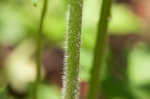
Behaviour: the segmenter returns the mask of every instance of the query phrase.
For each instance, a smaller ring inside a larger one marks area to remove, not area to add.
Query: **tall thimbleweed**
[[[110,16],[111,8],[112,0],[103,0],[102,3],[101,11],[100,16],[99,22],[98,24],[98,28],[96,42],[94,53],[94,58],[91,72],[91,76],[89,84],[90,84],[88,96],[88,99],[98,99],[99,92],[100,82],[100,71],[102,64],[103,66],[105,48],[107,36],[107,31],[108,23]]]
[[[68,6],[68,13],[67,18],[68,16],[67,23],[67,27],[66,40],[65,61],[64,79],[63,86],[64,84],[63,91],[63,99],[78,99],[78,87],[79,71],[79,67],[80,61],[79,63],[80,57],[80,46],[81,36],[82,18],[82,11],[83,1],[81,0],[70,0]]]

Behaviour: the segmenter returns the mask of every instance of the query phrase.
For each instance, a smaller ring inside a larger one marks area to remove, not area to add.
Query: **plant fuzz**
[[[79,67],[80,61],[79,63],[80,57],[80,45],[81,37],[82,19],[82,11],[83,1],[81,0],[70,0],[69,3],[68,10],[69,8],[68,14],[67,25],[66,42],[66,48],[65,55],[66,53],[65,62],[65,67],[64,74],[65,74],[64,79],[63,86],[64,84],[63,91],[63,99],[78,99],[78,85]]]

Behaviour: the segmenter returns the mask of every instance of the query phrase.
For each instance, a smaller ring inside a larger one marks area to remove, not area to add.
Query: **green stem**
[[[37,42],[35,43],[37,43],[36,58],[36,67],[37,65],[36,69],[37,73],[36,72],[36,77],[34,91],[33,99],[38,99],[37,95],[39,94],[37,94],[39,83],[40,85],[41,71],[40,73],[41,61],[41,52],[42,48],[43,34],[43,27],[44,21],[46,14],[48,2],[48,0],[44,0],[43,6],[40,19],[39,28],[37,38]]]
[[[91,72],[90,84],[88,96],[88,99],[98,99],[100,83],[100,71],[102,64],[103,66],[104,55],[106,42],[107,36],[107,31],[108,23],[110,15],[111,9],[112,0],[103,0],[102,2],[102,6],[101,10],[100,17],[98,25],[98,31],[97,35],[95,48],[94,53],[94,57],[93,64]]]
[[[77,99],[78,97],[78,84],[79,68],[80,52],[80,43],[81,35],[82,19],[82,11],[83,1],[81,0],[70,0],[69,3],[69,9],[67,26],[66,43],[66,50],[65,67],[65,75],[64,82],[63,95],[63,99]]]

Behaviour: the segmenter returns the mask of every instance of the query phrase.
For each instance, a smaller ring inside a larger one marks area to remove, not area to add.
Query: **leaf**
[[[38,2],[38,0],[32,0],[34,6],[36,7]]]
[[[7,89],[5,88],[3,88],[1,92],[0,90],[0,99],[7,99],[6,92],[7,94]]]

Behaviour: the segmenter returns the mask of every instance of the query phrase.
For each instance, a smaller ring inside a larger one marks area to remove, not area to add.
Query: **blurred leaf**
[[[50,85],[45,83],[41,83],[38,88],[38,99],[60,99],[61,97],[61,93],[60,89],[56,86],[54,85]],[[30,86],[30,87],[27,99],[32,99],[33,91],[32,89],[34,85],[34,84],[33,82]]]
[[[38,91],[38,96],[39,94],[38,99],[60,99],[61,98],[61,94],[60,89],[55,86],[50,85],[52,86],[50,86],[45,84],[41,84],[43,85],[40,85],[40,87]]]
[[[7,88],[3,88],[1,92],[0,90],[0,99],[8,99],[7,96]]]
[[[34,6],[37,6],[38,0],[32,0]]]
[[[128,68],[129,72],[128,71],[129,75],[129,76],[132,83],[134,83],[134,85],[139,84],[137,85],[146,83],[150,82],[150,71],[149,73],[150,68],[149,63],[150,65],[150,51],[149,51],[147,46],[145,44],[141,43],[142,44],[139,44],[133,49],[132,50],[130,53],[129,58],[129,70]]]
[[[149,67],[150,61],[149,62],[150,58],[150,49],[146,44],[142,43],[141,43],[137,45],[136,46],[136,47],[132,49],[129,55],[129,62],[128,60],[129,65],[128,69],[130,84],[132,88],[133,93],[139,98],[137,99],[150,99],[150,72],[149,73],[150,65]]]
[[[141,32],[141,27],[140,23],[141,25],[140,21],[136,15],[134,15],[134,14],[131,10],[127,5],[114,4],[112,10],[112,15],[109,26],[109,32],[113,33],[117,33],[121,34],[124,33],[122,34],[126,33],[125,34],[133,33],[137,33]]]
[[[81,64],[80,75],[80,79],[86,81],[90,80],[89,79],[91,67],[92,61],[92,54],[87,51],[83,49],[81,49],[81,54],[80,55],[81,59],[80,57]]]

